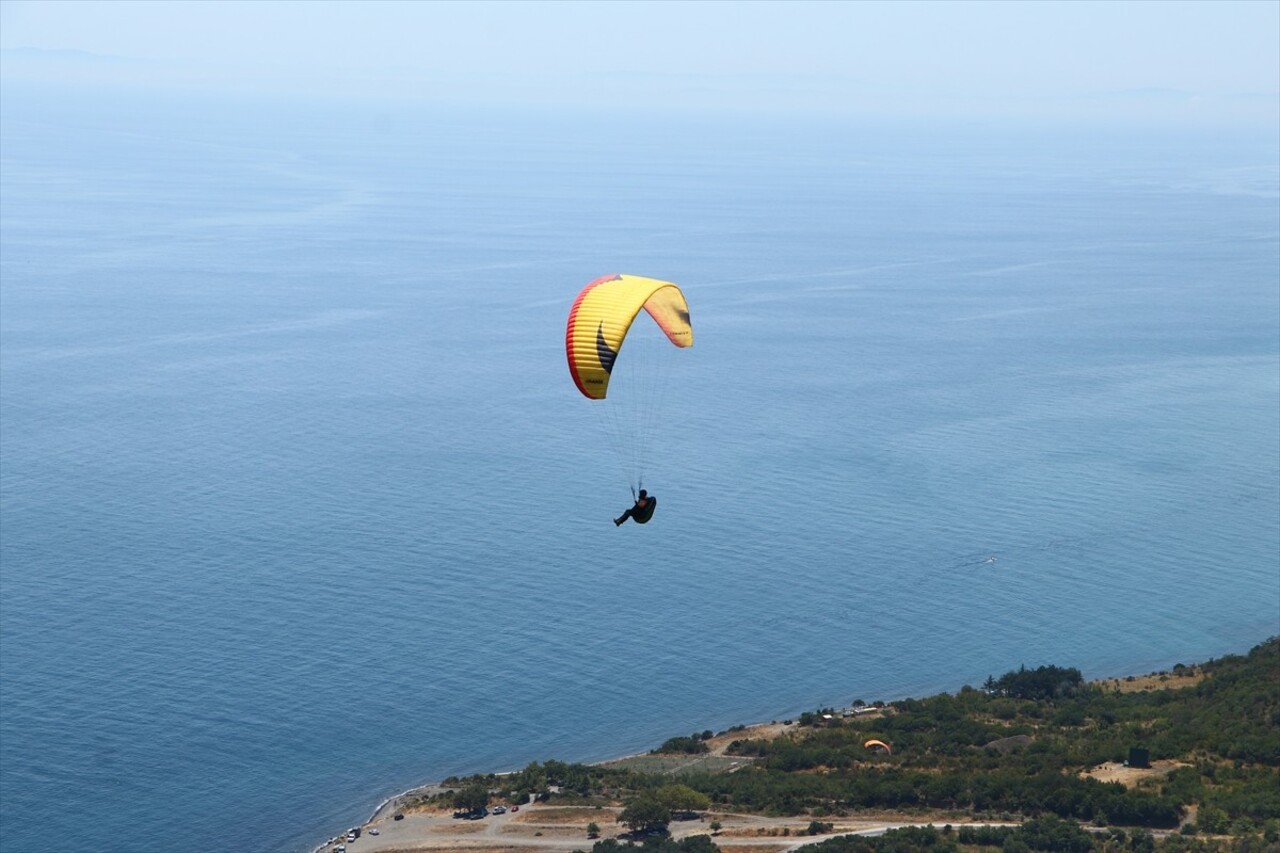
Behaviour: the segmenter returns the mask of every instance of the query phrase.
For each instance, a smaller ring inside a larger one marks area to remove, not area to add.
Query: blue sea
[[[6,849],[99,851],[308,850],[403,789],[450,775],[515,769],[535,760],[595,761],[653,747],[669,736],[791,716],[817,707],[952,691],[1024,664],[1076,666],[1089,678],[1148,671],[1244,651],[1280,631],[1280,175],[1275,134],[1145,128],[1053,128],[438,108],[387,103],[5,92],[0,130],[0,805]],[[674,353],[646,483],[661,503],[647,527],[610,523],[632,498],[595,413],[570,380],[564,357],[565,316],[583,284],[613,271],[677,281],[689,299],[697,343]]]

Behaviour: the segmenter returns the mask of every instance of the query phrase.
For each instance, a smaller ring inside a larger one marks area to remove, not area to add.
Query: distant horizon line
[[[589,110],[606,113],[749,115],[888,121],[917,124],[935,121],[1060,125],[1202,127],[1207,129],[1252,127],[1275,134],[1280,126],[1280,88],[1243,91],[1202,91],[1156,86],[1031,93],[972,90],[894,91],[881,81],[809,72],[530,71],[524,74],[478,70],[387,69],[361,72],[330,68],[303,75],[295,70],[279,75],[258,70],[96,53],[82,50],[23,46],[0,48],[0,85],[17,94],[25,88],[99,93],[300,99],[470,106],[511,109]]]

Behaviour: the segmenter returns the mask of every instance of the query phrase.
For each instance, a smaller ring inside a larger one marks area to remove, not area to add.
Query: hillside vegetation
[[[951,694],[894,702],[862,715],[825,709],[806,714],[780,737],[735,739],[725,751],[742,760],[732,773],[687,765],[674,786],[672,774],[548,761],[508,775],[448,781],[462,788],[481,786],[516,802],[530,794],[570,802],[625,804],[624,819],[652,851],[716,850],[713,838],[673,840],[660,837],[665,824],[689,809],[810,817],[816,834],[826,818],[891,813],[943,827],[950,823],[982,821],[1018,823],[1016,827],[900,830],[878,838],[846,836],[825,841],[814,851],[935,850],[1280,850],[1280,638],[1273,638],[1243,655],[1209,661],[1169,683],[1189,685],[1130,691],[1085,682],[1078,670],[1058,667],[1023,668]],[[668,740],[663,746],[695,762],[711,732]],[[1125,781],[1106,781],[1099,768],[1122,769],[1131,755],[1151,769],[1125,768]],[[863,746],[871,738],[891,745],[892,754]],[[598,842],[596,851],[627,849],[625,842]]]

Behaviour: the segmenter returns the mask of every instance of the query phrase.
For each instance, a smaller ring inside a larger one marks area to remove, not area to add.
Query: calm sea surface
[[[1079,666],[1088,678],[1150,670],[1245,650],[1280,630],[1280,189],[1275,140],[1187,134],[1105,134],[508,114],[471,115],[387,106],[48,99],[5,93],[0,157],[0,392],[3,534],[0,538],[0,795],[6,847],[28,850],[303,850],[365,817],[384,796],[449,774],[514,769],[534,760],[590,761],[650,748],[669,736],[786,716],[820,706],[953,690],[1022,664]],[[662,507],[648,527],[609,523],[631,498],[590,404],[573,388],[562,355],[565,314],[582,284],[615,270],[679,281],[690,301],[698,341],[674,364],[647,479]]]

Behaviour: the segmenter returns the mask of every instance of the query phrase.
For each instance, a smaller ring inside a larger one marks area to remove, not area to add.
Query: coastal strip
[[[311,853],[345,853],[420,850],[473,850],[477,853],[506,853],[532,847],[547,853],[564,853],[589,846],[588,824],[609,828],[600,835],[614,836],[620,804],[596,805],[589,809],[564,803],[529,801],[463,816],[439,802],[424,808],[424,801],[459,789],[442,781],[414,786],[382,801],[363,824],[314,847]],[[868,705],[860,702],[849,707],[808,712],[799,719],[736,725],[713,736],[709,731],[700,736],[706,748],[695,754],[637,752],[588,764],[593,767],[614,767],[648,774],[673,775],[693,769],[730,773],[757,760],[728,749],[738,740],[774,740],[810,719],[809,725],[840,724],[840,719],[875,718],[891,712],[890,703],[878,702]],[[711,828],[723,827],[726,842],[762,843],[775,832],[787,840],[776,850],[791,849],[820,839],[800,840],[810,828],[808,818],[770,818],[759,815],[711,810],[697,817],[698,822],[712,821]],[[1090,685],[1107,694],[1193,687],[1206,676],[1202,667],[1178,665],[1171,670],[1140,676],[1094,679]],[[928,825],[917,815],[866,812],[834,821],[828,832],[843,834],[876,833],[895,826]],[[706,824],[690,823],[671,828],[681,835],[706,833]],[[1106,766],[1093,769],[1083,775],[1111,774],[1104,782],[1122,771]],[[500,778],[522,772],[512,770],[487,775]],[[1168,772],[1163,766],[1152,772]]]

